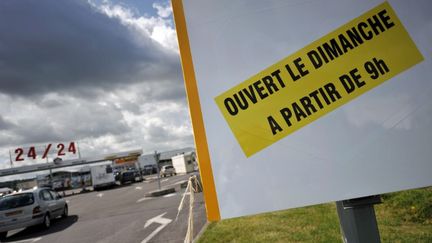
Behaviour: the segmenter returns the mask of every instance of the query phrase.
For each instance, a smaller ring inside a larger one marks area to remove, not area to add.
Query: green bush
[[[402,220],[410,222],[423,223],[432,223],[432,187],[420,189],[411,190],[388,194],[383,197],[384,206],[390,209]]]

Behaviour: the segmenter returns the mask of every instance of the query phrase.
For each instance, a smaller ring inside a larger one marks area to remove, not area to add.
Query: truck
[[[142,155],[138,158],[138,162],[142,171],[143,176],[144,175],[148,175],[152,174],[157,173],[157,166],[158,166],[155,158],[153,154],[148,154],[150,155]]]
[[[93,189],[95,190],[112,187],[116,185],[115,178],[111,165],[95,165],[97,166],[93,166],[90,168],[92,183]]]

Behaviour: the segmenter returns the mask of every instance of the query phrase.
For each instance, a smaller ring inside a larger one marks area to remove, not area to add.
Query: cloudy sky
[[[82,156],[87,156],[142,148],[146,152],[157,150],[161,151],[193,146],[193,140],[181,70],[177,42],[170,3],[166,1],[106,1],[90,0],[60,1],[54,0],[26,1],[1,0],[0,5],[0,120],[0,168],[9,168],[9,150],[24,146],[42,145],[53,142],[78,141]]]

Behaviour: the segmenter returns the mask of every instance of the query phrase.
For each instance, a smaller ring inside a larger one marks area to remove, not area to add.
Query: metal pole
[[[159,163],[159,159],[160,153],[156,153],[158,152],[156,150],[154,156],[155,157],[157,170],[158,185],[158,189],[161,190],[160,179]]]
[[[46,163],[50,162],[49,161],[48,156],[48,152],[46,152]],[[45,145],[45,151],[47,151],[47,145]]]
[[[143,181],[144,179],[143,178],[141,165],[139,161],[139,157],[137,161],[138,162],[136,162],[138,166],[139,173],[140,177],[140,180]]]
[[[11,169],[13,167],[12,156],[10,149],[9,151],[10,159]]]
[[[78,141],[76,142],[77,146],[78,155],[79,157],[77,158],[81,159],[81,155],[79,147]]]
[[[49,183],[52,189],[53,189],[52,178],[52,169],[49,169],[50,174],[49,177]]]
[[[348,243],[380,243],[380,237],[374,209],[374,205],[382,202],[380,195],[372,196],[341,201],[336,202],[343,242]]]

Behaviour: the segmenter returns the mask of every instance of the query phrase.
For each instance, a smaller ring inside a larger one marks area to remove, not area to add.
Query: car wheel
[[[7,236],[7,231],[5,232],[0,232],[0,240],[5,240]]]
[[[68,216],[68,207],[69,206],[65,205],[62,216],[60,217],[65,218],[69,217]]]
[[[42,226],[44,226],[42,227],[46,229],[50,228],[51,224],[51,220],[49,214],[45,214]]]

